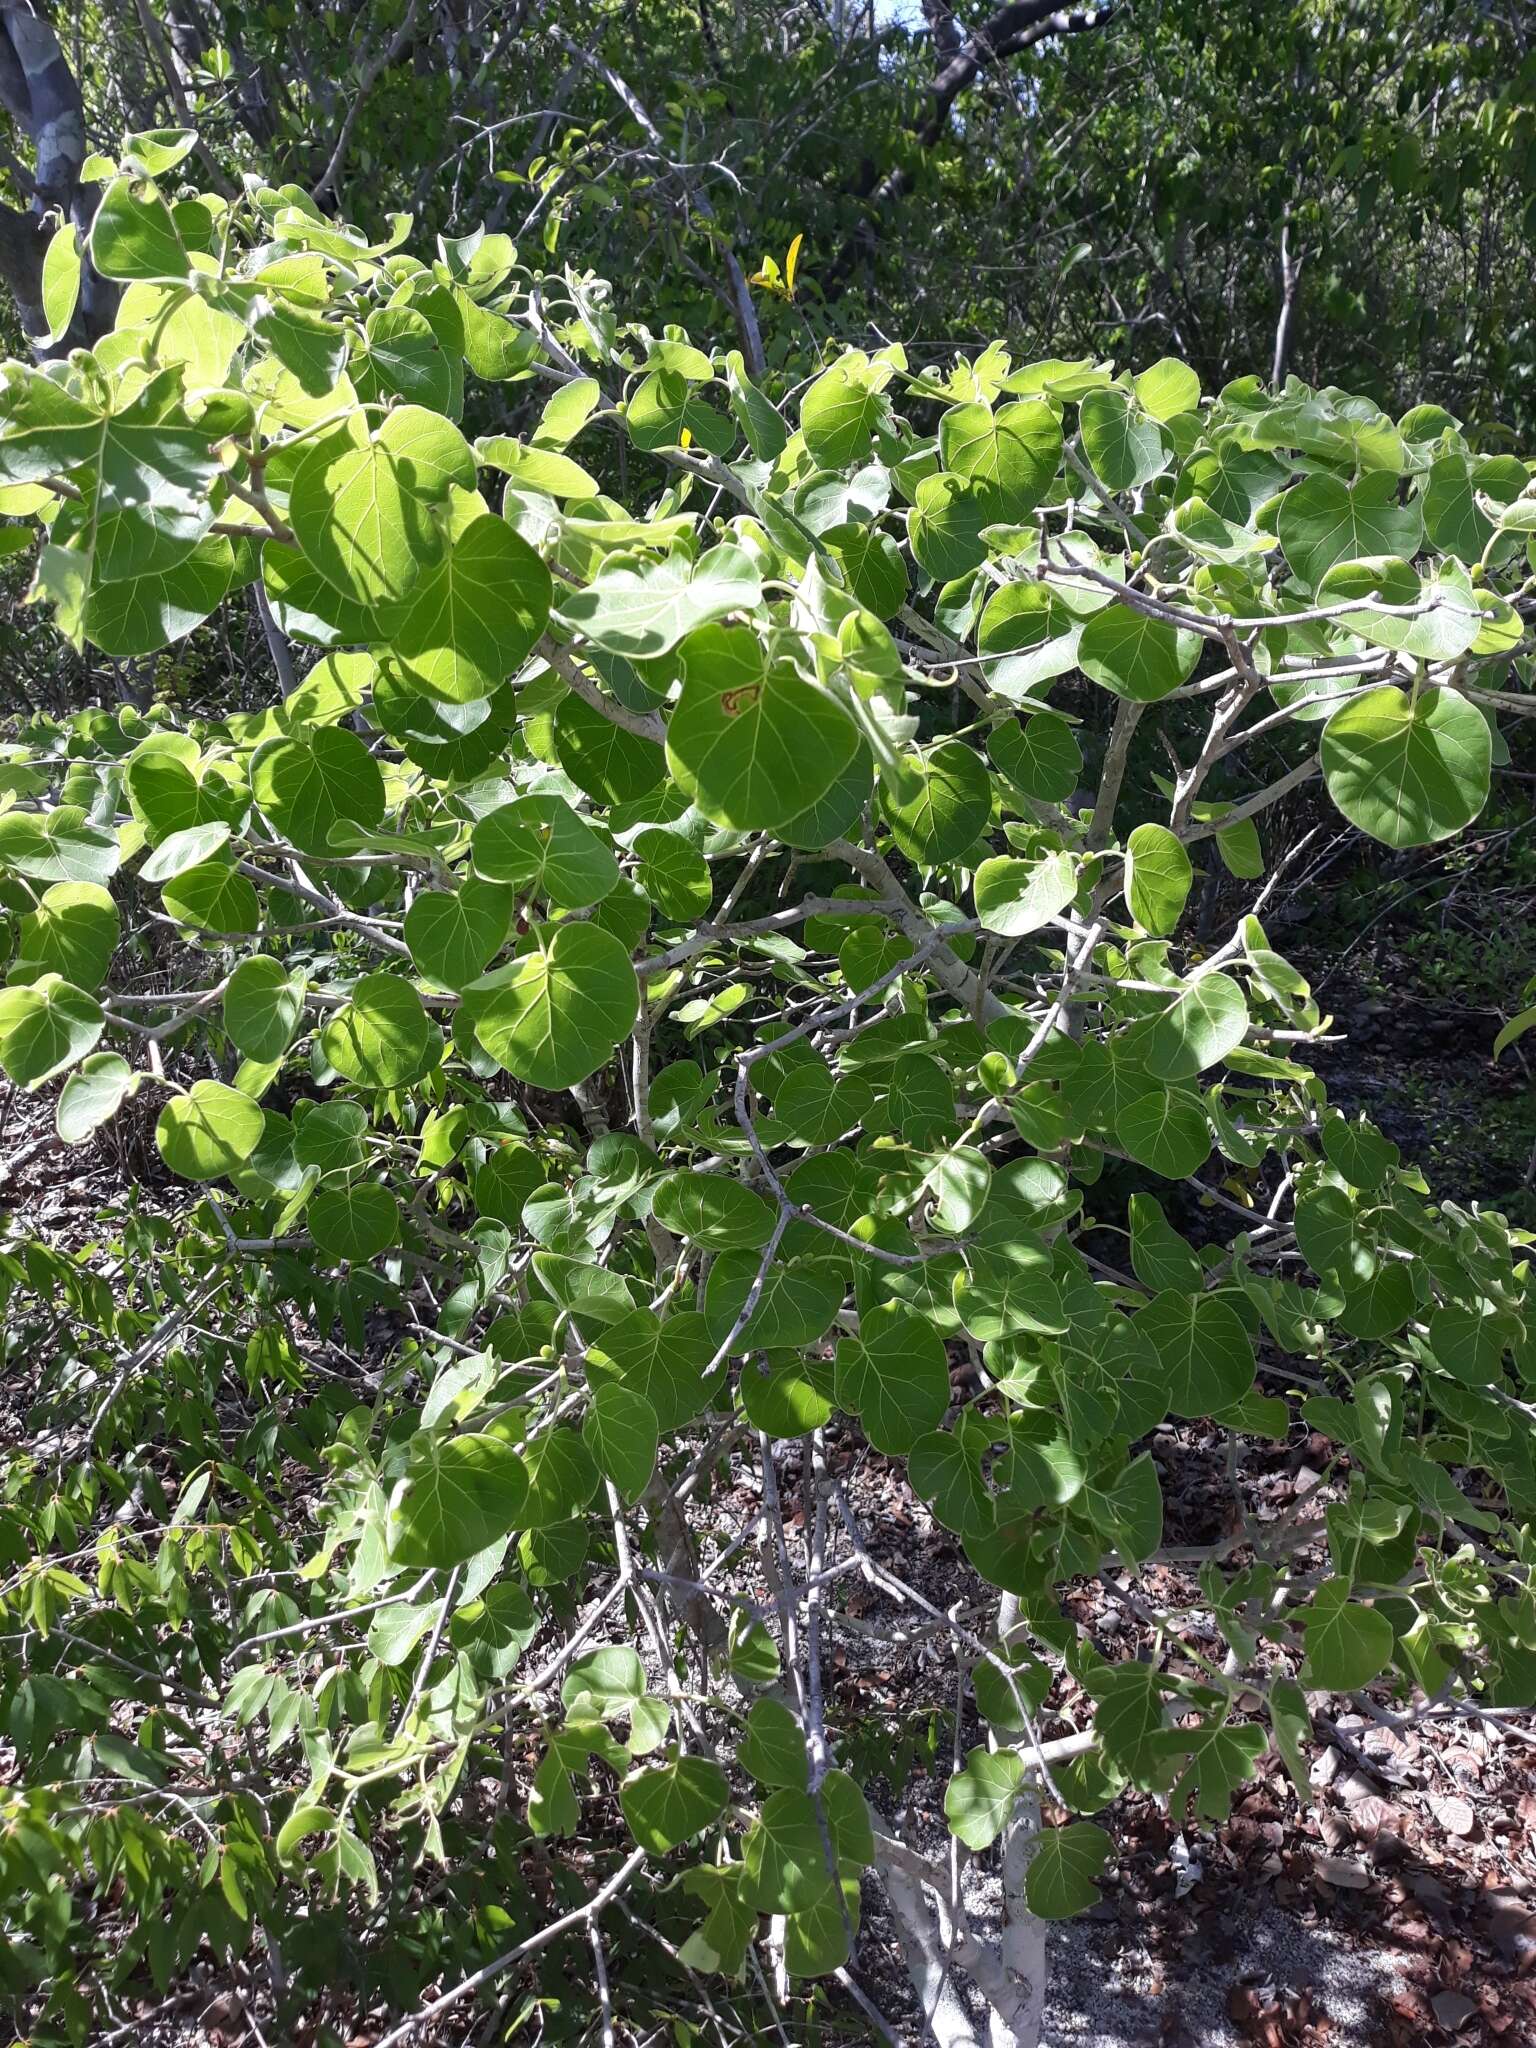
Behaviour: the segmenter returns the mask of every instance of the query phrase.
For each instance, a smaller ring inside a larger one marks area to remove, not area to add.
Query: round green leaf
[[[902,764],[911,785],[882,791],[882,805],[899,848],[913,861],[928,868],[959,859],[971,850],[986,827],[991,813],[992,790],[986,765],[978,753],[962,741],[947,741]]]
[[[371,831],[381,824],[386,804],[381,770],[360,739],[340,726],[326,725],[311,728],[294,737],[275,741],[259,750],[252,762],[252,787],[255,800],[275,832],[302,852],[317,855],[332,851],[331,828],[343,820]]]
[[[302,976],[292,975],[276,960],[262,954],[243,959],[231,975],[223,999],[223,1020],[231,1040],[245,1057],[264,1062],[279,1059],[290,1043],[303,1008],[305,985]]]
[[[472,858],[476,873],[488,881],[511,884],[520,892],[538,895],[555,908],[584,909],[608,895],[619,882],[619,867],[610,846],[558,794],[527,795],[482,816],[472,834]]]
[[[1010,722],[996,729],[988,740],[988,752],[999,771],[1025,795],[1049,802],[1064,802],[1079,785],[1083,767],[1083,756],[1067,720],[1053,712],[1040,712],[1020,722]]]
[[[103,1013],[95,998],[53,973],[45,973],[31,983],[0,989],[0,1066],[15,1085],[31,1089],[41,1085],[91,1052],[104,1028]]]
[[[764,1197],[727,1174],[676,1172],[657,1183],[652,1202],[652,1215],[668,1230],[713,1251],[761,1247],[772,1233],[774,1212]]]
[[[1167,465],[1168,457],[1157,422],[1119,389],[1088,392],[1080,402],[1080,420],[1083,449],[1097,477],[1112,493],[1136,489],[1159,474]]]
[[[1169,1411],[1182,1416],[1212,1415],[1240,1400],[1253,1383],[1254,1353],[1242,1318],[1232,1303],[1216,1293],[1190,1294],[1169,1290],[1160,1294],[1136,1315],[1132,1327],[1139,1340],[1155,1351],[1167,1384]]]
[[[616,1380],[595,1388],[583,1430],[584,1439],[600,1471],[612,1482],[624,1500],[637,1501],[648,1484],[655,1466],[659,1431],[656,1413],[647,1399]]]
[[[404,918],[404,936],[416,968],[424,977],[452,990],[460,990],[482,973],[510,936],[515,906],[515,893],[506,887],[468,877],[455,891],[423,890],[414,897]]]
[[[318,1250],[330,1259],[357,1263],[367,1261],[397,1242],[399,1234],[399,1210],[394,1195],[385,1187],[370,1181],[318,1188],[305,1209],[305,1220]]]
[[[694,1838],[721,1816],[729,1796],[729,1782],[719,1764],[703,1756],[685,1756],[670,1764],[626,1778],[620,1789],[620,1805],[635,1841],[651,1855],[664,1855]]]
[[[1062,429],[1056,414],[1044,400],[1035,399],[1002,407],[996,414],[986,404],[970,403],[954,406],[942,416],[938,433],[942,468],[959,476],[989,499],[992,522],[1019,521],[1027,517],[1049,490],[1061,457]]]
[[[1421,513],[1417,503],[1398,504],[1398,475],[1389,471],[1369,471],[1352,487],[1338,477],[1320,472],[1307,477],[1284,495],[1279,508],[1277,530],[1289,566],[1301,582],[1314,588],[1335,563],[1373,556],[1395,556],[1411,561],[1422,541]]]
[[[264,1117],[260,1106],[243,1092],[209,1079],[200,1079],[184,1094],[173,1097],[163,1108],[156,1124],[156,1145],[167,1168],[184,1179],[205,1182],[233,1172],[249,1159],[264,1135]]]
[[[1028,860],[1003,855],[984,861],[976,872],[974,888],[977,916],[985,929],[1010,937],[1022,937],[1055,919],[1075,898],[1077,891],[1076,865],[1071,854],[1059,850]]]
[[[56,883],[45,891],[37,907],[21,919],[18,963],[55,975],[83,990],[95,989],[105,977],[120,937],[119,919],[110,893],[98,883]]]
[[[1111,603],[1085,622],[1078,648],[1078,664],[1087,675],[1119,696],[1139,702],[1157,702],[1190,679],[1198,663],[1203,642],[1196,632],[1172,626],[1119,603]]]
[[[801,812],[829,789],[860,747],[859,733],[846,712],[784,665],[769,667],[755,634],[747,628],[714,625],[692,634],[681,650],[684,688],[668,723],[666,754],[670,771],[700,810],[714,822],[739,830],[772,829]]]
[[[1130,1156],[1167,1179],[1183,1180],[1195,1173],[1209,1155],[1212,1140],[1204,1108],[1197,1097],[1180,1088],[1156,1087],[1134,1096],[1119,1108],[1114,1119],[1115,1134]]]
[[[320,1036],[321,1049],[334,1068],[346,1078],[365,1086],[382,1089],[402,1088],[419,1079],[433,1065],[441,1050],[441,1034],[431,1021],[412,982],[386,970],[364,976],[354,987],[351,1002],[327,1022]]]
[[[472,519],[450,540],[439,560],[423,571],[402,601],[379,612],[379,630],[410,682],[432,696],[459,705],[488,697],[527,657],[547,625],[551,596],[550,573],[535,552],[505,521],[488,512]]]
[[[950,1398],[947,1360],[942,1342],[930,1323],[899,1304],[888,1302],[868,1312],[861,1320],[859,1337],[844,1339],[837,1349],[835,1384],[838,1406],[859,1415],[872,1445],[889,1455],[903,1455],[942,1419]]]
[[[459,430],[441,416],[412,404],[388,412],[375,435],[358,440],[350,428],[320,439],[294,475],[289,502],[289,520],[301,552],[344,599],[369,608],[403,598],[425,563],[434,562],[444,550],[441,532],[433,514],[453,483],[472,491],[476,478],[475,461]]]
[[[136,1091],[140,1078],[118,1054],[108,1052],[91,1054],[65,1080],[56,1109],[56,1126],[61,1143],[72,1146],[83,1142],[114,1115],[123,1102]]]
[[[1478,708],[1454,690],[1425,689],[1416,698],[1390,684],[1353,696],[1332,715],[1323,732],[1320,753],[1325,784],[1337,808],[1367,835],[1397,849],[1444,840],[1476,817],[1486,801],[1490,784],[1492,745],[1489,725]]]
[[[1175,930],[1192,885],[1193,867],[1186,849],[1170,830],[1152,822],[1135,827],[1126,842],[1125,885],[1126,900],[1137,925],[1154,936],[1168,936]]]
[[[534,949],[494,973],[494,991],[475,1021],[475,1036],[487,1053],[515,1077],[543,1089],[563,1089],[595,1072],[633,1028],[639,1007],[638,983],[631,960],[621,941],[591,923],[540,927]]]
[[[479,1554],[520,1524],[529,1488],[522,1460],[507,1442],[490,1434],[471,1434],[440,1442],[417,1438],[408,1471],[390,1502],[387,1533],[391,1558],[406,1569],[449,1568]]]
[[[575,784],[598,803],[626,804],[643,798],[662,783],[666,768],[664,752],[655,742],[622,728],[573,691],[560,700],[554,718],[554,742],[560,765]]]

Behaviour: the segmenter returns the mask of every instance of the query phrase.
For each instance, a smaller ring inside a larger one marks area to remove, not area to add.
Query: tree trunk
[[[84,264],[79,301],[69,333],[50,344],[49,325],[42,303],[43,261],[55,221],[72,221],[84,237],[95,212],[96,193],[79,185],[86,150],[83,105],[79,86],[62,53],[51,24],[18,0],[0,0],[0,104],[33,143],[32,197],[27,211],[0,206],[0,277],[12,293],[22,325],[39,355],[62,353],[71,346],[88,345],[110,327],[116,302],[116,289]]]

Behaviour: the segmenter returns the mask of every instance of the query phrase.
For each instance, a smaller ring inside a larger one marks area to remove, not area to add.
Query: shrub
[[[1091,1905],[1112,1844],[1097,1818],[1130,1786],[1212,1821],[1274,1744],[1305,1798],[1310,1707],[1340,1692],[1389,1717],[1502,1714],[1536,1694],[1526,1239],[1495,1214],[1442,1205],[1371,1123],[1333,1108],[1305,1058],[1330,1025],[1262,922],[1288,882],[1273,806],[1314,778],[1350,823],[1392,848],[1446,839],[1482,810],[1504,715],[1526,713],[1529,466],[1473,452],[1449,415],[1243,379],[1210,398],[1183,364],[1013,363],[1002,344],[941,367],[849,349],[784,394],[754,387],[736,356],[628,320],[598,279],[532,273],[502,235],[470,234],[423,263],[251,178],[236,202],[161,196],[175,143],[139,137],[103,194],[87,259],[123,289],[117,328],[90,354],[4,371],[0,511],[42,529],[34,589],[74,645],[137,660],[253,604],[267,629],[281,700],[38,719],[0,756],[0,888],[8,922],[0,1061],[18,1089],[57,1089],[64,1146],[143,1113],[175,1193],[112,1220],[113,1253],[14,1236],[0,1270],[34,1440],[7,1465],[0,1711],[23,1768],[1,1800],[6,1983],[32,2039],[77,2038],[145,1961],[165,1987],[198,1949],[266,1948],[278,1993],[386,2002],[392,2043],[487,1986],[516,2025],[523,1966],[564,1940],[572,1967],[531,1993],[552,2029],[814,1993],[826,1976],[855,1998],[863,1881],[879,1880],[935,2037],[971,2041],[973,1992],[1004,2041],[1035,2038],[1046,1921]],[[1165,1546],[1160,1466],[1189,1435],[1283,1441],[1298,1424],[1328,1441],[1326,1469],[1279,1518],[1256,1520],[1237,1489],[1216,1541]],[[945,1657],[884,1715],[842,1668],[857,1644]],[[937,1773],[957,1859],[897,1823],[904,1742]],[[1142,1632],[1120,1657],[1063,1608],[1072,1584],[1096,1581]],[[995,1854],[1008,1902],[996,1947],[966,1922],[963,1863]],[[1190,901],[1218,863],[1253,890],[1235,927],[1195,933]],[[58,331],[81,256],[69,228],[50,263]],[[880,1499],[906,1499],[930,1555],[905,1556]]]

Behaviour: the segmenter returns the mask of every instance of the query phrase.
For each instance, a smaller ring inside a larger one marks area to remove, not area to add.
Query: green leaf
[[[968,574],[986,559],[987,549],[981,530],[999,517],[996,496],[988,487],[971,484],[966,478],[943,471],[926,476],[918,483],[908,520],[908,539],[915,561],[939,582],[948,582]]]
[[[1254,1381],[1254,1353],[1242,1318],[1231,1302],[1214,1292],[1196,1295],[1169,1291],[1160,1294],[1134,1317],[1133,1328],[1138,1340],[1155,1351],[1167,1387],[1169,1411],[1187,1417],[1213,1414],[1241,1399]]]
[[[1398,504],[1398,477],[1390,471],[1370,471],[1352,487],[1335,476],[1317,472],[1291,488],[1280,502],[1277,528],[1287,563],[1301,582],[1314,588],[1335,563],[1371,556],[1396,556],[1409,561],[1418,551],[1423,533],[1418,503]]]
[[[630,1503],[639,1499],[650,1479],[656,1463],[658,1432],[657,1414],[647,1399],[620,1382],[611,1382],[595,1389],[583,1433],[598,1468],[611,1480],[621,1496]]]
[[[635,878],[665,917],[691,924],[708,911],[714,893],[709,865],[693,843],[680,832],[654,826],[638,832],[632,843],[637,859]]]
[[[95,998],[50,971],[31,983],[0,990],[0,1066],[17,1086],[35,1089],[91,1052],[105,1027],[103,1013]]]
[[[1223,1061],[1242,1041],[1249,1027],[1249,1012],[1240,984],[1220,971],[1210,971],[1191,979],[1151,1024],[1146,1039],[1146,1058],[1149,1069],[1162,1080],[1184,1080]]]
[[[781,1787],[803,1792],[809,1789],[809,1764],[804,1734],[796,1717],[783,1702],[767,1694],[755,1701],[747,1717],[745,1732],[736,1748],[737,1761],[761,1784],[771,1789]]]
[[[476,476],[473,456],[459,431],[446,419],[417,405],[406,405],[386,414],[376,433],[360,440],[348,430],[322,437],[295,473],[289,499],[289,520],[302,553],[345,600],[370,608],[403,598],[425,564],[435,561],[443,551],[442,527],[434,515],[454,484],[473,491]]]
[[[1077,1821],[1042,1831],[1025,1875],[1025,1901],[1031,1912],[1043,1920],[1065,1920],[1098,1904],[1099,1894],[1095,1881],[1109,1860],[1112,1844],[1104,1830],[1089,1822]]]
[[[835,1384],[837,1405],[859,1415],[872,1445],[888,1455],[904,1455],[943,1418],[950,1396],[947,1361],[942,1342],[930,1324],[897,1303],[884,1303],[868,1312],[861,1320],[859,1337],[843,1339],[837,1347]]]
[[[615,1720],[632,1713],[647,1694],[645,1670],[638,1653],[629,1645],[609,1645],[587,1652],[572,1662],[561,1685],[561,1703],[570,1715]]]
[[[1392,1661],[1395,1633],[1386,1615],[1351,1599],[1349,1583],[1337,1578],[1320,1586],[1301,1618],[1305,1629],[1306,1659],[1299,1677],[1302,1687],[1335,1692],[1351,1692],[1367,1685]]]
[[[805,391],[800,404],[800,426],[808,451],[820,469],[845,470],[868,454],[875,427],[883,417],[883,397],[864,373],[862,362],[834,364]]]
[[[1270,1717],[1276,1746],[1301,1804],[1305,1809],[1313,1803],[1313,1789],[1303,1743],[1312,1736],[1312,1723],[1304,1692],[1294,1680],[1279,1677],[1271,1685],[1269,1696]]]
[[[1025,1781],[1025,1765],[1017,1753],[1008,1749],[990,1751],[983,1746],[970,1749],[964,1767],[949,1778],[944,1797],[944,1810],[951,1832],[973,1851],[986,1850],[1002,1833]]]
[[[1164,1727],[1163,1705],[1157,1670],[1152,1665],[1129,1660],[1100,1670],[1089,1682],[1098,1706],[1093,1727],[1106,1756],[1137,1781],[1145,1780],[1154,1761],[1154,1739]]]
[[[470,1434],[441,1441],[422,1435],[414,1441],[406,1477],[398,1485],[390,1501],[387,1534],[392,1561],[405,1568],[445,1568],[467,1561],[521,1524],[529,1485],[523,1462],[508,1442],[490,1434]]]
[[[416,969],[426,978],[452,990],[461,990],[481,974],[510,937],[515,909],[515,894],[510,888],[469,877],[453,890],[421,890],[412,900],[405,914],[403,934]]]
[[[43,816],[18,809],[0,814],[0,863],[33,880],[49,883],[72,882],[105,885],[116,872],[120,857],[116,834],[93,823],[78,805],[61,804]]]
[[[300,736],[277,740],[259,749],[252,761],[252,789],[255,801],[276,833],[306,854],[319,855],[332,851],[331,828],[343,821],[371,830],[379,826],[386,810],[382,772],[360,739],[340,726],[326,725],[309,728]]]
[[[222,535],[208,535],[171,568],[93,587],[85,601],[78,635],[68,623],[63,609],[56,610],[56,622],[74,641],[82,636],[113,660],[135,659],[155,652],[185,637],[214,612],[229,591],[236,561],[230,542]],[[48,572],[65,550],[49,547],[38,570],[38,594],[56,596]]]
[[[199,1079],[185,1094],[174,1096],[161,1111],[155,1130],[156,1145],[167,1168],[184,1179],[204,1182],[233,1172],[248,1160],[263,1137],[264,1119],[261,1107],[243,1092],[209,1079]]]
[[[1197,1253],[1169,1223],[1159,1202],[1152,1195],[1135,1191],[1129,1199],[1130,1247],[1132,1269],[1137,1279],[1155,1291],[1172,1289],[1194,1294],[1203,1284],[1202,1269]]]
[[[1081,750],[1066,719],[1053,712],[1038,712],[1020,722],[1007,723],[995,729],[988,741],[988,751],[998,770],[1024,794],[1048,802],[1062,802],[1071,797],[1079,782],[1084,764]],[[992,688],[1000,687],[994,672]],[[1032,586],[1013,586],[1025,590]]]
[[[305,978],[289,973],[275,958],[256,954],[238,963],[225,988],[222,1010],[225,1028],[238,1050],[248,1058],[265,1062],[280,1058],[290,1044],[304,1006]]]
[[[732,1350],[796,1348],[815,1343],[825,1334],[846,1291],[845,1277],[837,1267],[811,1260],[770,1264],[756,1305]],[[721,1253],[714,1261],[704,1288],[704,1316],[717,1345],[725,1340],[746,1301],[760,1269],[761,1255],[753,1250]]]
[[[491,975],[495,988],[475,1019],[475,1038],[497,1063],[520,1080],[545,1089],[568,1088],[600,1068],[634,1026],[640,1004],[633,963],[621,942],[593,923],[538,927],[533,949]]]
[[[73,320],[79,295],[82,271],[82,249],[79,228],[71,221],[65,221],[53,232],[43,262],[40,298],[48,329],[42,340],[50,346],[62,340]]]
[[[1075,860],[1069,852],[1048,852],[1028,861],[1005,856],[985,860],[976,872],[974,885],[977,916],[985,929],[1010,937],[1021,937],[1055,919],[1075,899],[1078,884]]]
[[[1362,1115],[1352,1120],[1335,1112],[1324,1116],[1320,1133],[1323,1151],[1329,1162],[1350,1186],[1367,1193],[1376,1191],[1398,1165],[1401,1157],[1399,1148]]]
[[[410,306],[391,306],[377,309],[369,315],[364,327],[368,364],[384,388],[435,412],[449,411],[453,405],[454,382],[448,359],[432,327],[421,312]]]
[[[166,912],[180,923],[193,929],[224,935],[255,933],[261,922],[261,907],[251,882],[228,860],[211,860],[189,868],[164,885],[162,899]]]
[[[657,742],[624,729],[574,692],[562,698],[554,716],[554,741],[560,764],[575,785],[600,804],[615,805],[638,801],[658,789],[665,775],[665,757]]]
[[[963,1536],[983,1535],[995,1522],[994,1504],[984,1476],[982,1458],[988,1446],[984,1433],[957,1428],[953,1431],[935,1430],[920,1437],[910,1449],[908,1471],[914,1489],[933,1505],[935,1516],[944,1526]],[[972,1411],[963,1411],[962,1423]]]
[[[771,1794],[743,1842],[742,1898],[763,1913],[798,1913],[813,1906],[832,1888],[835,1872],[830,1868],[816,1803],[809,1793],[786,1787]]]
[[[477,874],[489,881],[512,885],[519,893],[537,895],[557,909],[584,909],[606,897],[618,885],[619,867],[610,846],[557,794],[533,794],[497,808],[480,819],[472,835],[472,859]]]
[[[389,1189],[374,1182],[358,1182],[317,1189],[306,1208],[304,1219],[318,1250],[329,1259],[363,1263],[375,1257],[398,1241],[400,1221],[398,1204]]]
[[[774,1211],[764,1197],[728,1175],[679,1171],[656,1183],[651,1211],[664,1228],[712,1251],[760,1247],[766,1243],[773,1229]]]
[[[643,379],[627,405],[626,419],[633,444],[646,451],[681,446],[685,435],[710,454],[721,456],[731,453],[737,438],[733,424],[711,407],[686,377],[673,370],[657,370]]]
[[[22,966],[58,976],[82,990],[96,989],[105,977],[120,938],[120,922],[110,893],[96,882],[56,883],[45,890],[37,907],[21,918],[19,956],[11,971],[14,977]]]
[[[620,556],[607,559],[587,589],[571,593],[561,602],[560,617],[599,650],[650,659],[668,652],[697,627],[733,611],[753,612],[761,601],[761,587],[757,569],[744,550],[724,542],[692,562],[678,555],[655,562],[640,562]]]
[[[1044,400],[1032,400],[1004,407],[995,414],[988,405],[977,403],[954,406],[942,416],[939,428],[939,449],[942,468],[959,476],[988,500],[991,521],[1023,521],[1047,493],[1061,457],[1062,435],[1059,419]]]
[[[794,1978],[824,1976],[839,1970],[851,1958],[850,1927],[856,1934],[859,1920],[860,1889],[857,1877],[841,1876],[835,1889],[810,1907],[784,1917],[784,1961],[787,1972]]]
[[[402,601],[379,611],[379,632],[410,683],[433,697],[460,705],[489,697],[532,651],[549,620],[552,579],[540,558],[503,519],[484,513],[470,519],[452,535],[439,560],[425,568]]]
[[[1020,1229],[1010,1241],[968,1254],[967,1269],[956,1276],[953,1286],[954,1305],[966,1330],[979,1341],[988,1342],[1023,1333],[1054,1334],[1065,1331],[1068,1322],[1054,1277],[1050,1254],[1042,1238]]]
[[[1167,421],[1198,407],[1200,396],[1200,379],[1193,369],[1174,358],[1164,357],[1133,378],[1133,389],[1142,407],[1156,420]]]
[[[1343,814],[1369,836],[1396,849],[1429,844],[1447,838],[1480,814],[1490,787],[1492,747],[1489,725],[1477,707],[1452,689],[1424,689],[1416,698],[1390,684],[1354,695],[1331,716],[1324,730],[1320,750],[1323,774],[1330,796]]]
[[[153,183],[121,176],[108,183],[95,212],[90,233],[90,251],[93,267],[104,277],[117,280],[150,279],[183,280],[189,269],[189,260],[167,204]]]
[[[1152,822],[1135,827],[1126,842],[1125,887],[1126,900],[1137,925],[1154,936],[1168,936],[1175,930],[1192,886],[1193,868],[1187,850],[1171,831]]]
[[[354,987],[350,1003],[330,1019],[320,1034],[320,1047],[332,1066],[349,1080],[375,1089],[397,1089],[416,1081],[435,1064],[441,1052],[441,1035],[427,1014],[413,983],[387,970],[365,975]]]
[[[1198,1820],[1221,1821],[1228,1815],[1235,1789],[1254,1774],[1255,1765],[1267,1746],[1263,1729],[1257,1725],[1217,1722],[1190,1729],[1167,1730],[1153,1738],[1153,1750],[1162,1756],[1188,1759],[1169,1793],[1170,1814],[1185,1825],[1191,1811]]]
[[[1193,630],[1172,626],[1114,601],[1087,620],[1078,645],[1078,663],[1086,675],[1119,696],[1143,703],[1158,701],[1189,680],[1198,663],[1204,640]]]
[[[637,1843],[652,1855],[664,1855],[699,1835],[722,1814],[729,1796],[729,1782],[720,1766],[706,1757],[685,1756],[670,1764],[626,1778],[620,1789],[620,1801],[626,1822]]]
[[[900,850],[921,867],[938,866],[968,854],[990,821],[992,794],[990,780],[982,757],[961,741],[948,741],[903,762],[903,786],[882,788],[882,805]]]
[[[1158,425],[1129,396],[1115,389],[1088,392],[1080,402],[1080,420],[1083,449],[1097,477],[1112,493],[1136,489],[1159,474],[1167,466],[1168,458]]]
[[[1187,1180],[1198,1170],[1210,1153],[1211,1141],[1206,1115],[1199,1098],[1182,1089],[1162,1087],[1138,1094],[1120,1108],[1114,1119],[1115,1134],[1131,1157],[1169,1180]]]
[[[555,450],[529,446],[504,434],[481,437],[473,446],[478,463],[494,467],[512,476],[518,488],[558,499],[586,499],[598,496],[601,486],[580,464]]]
[[[682,649],[683,689],[668,724],[666,758],[671,772],[699,809],[715,822],[738,830],[775,829],[824,795],[859,750],[858,729],[842,709],[784,665],[769,665],[754,632],[744,627],[707,626],[690,635]]]
[[[1331,605],[1356,596],[1384,607],[1428,606],[1416,616],[1394,616],[1364,603],[1360,610],[1343,613],[1340,623],[1369,642],[1424,660],[1453,661],[1469,650],[1483,632],[1483,615],[1473,583],[1460,563],[1446,563],[1421,580],[1410,565],[1390,556],[1336,564],[1317,584],[1317,603]]]
[[[646,1400],[663,1435],[692,1419],[706,1404],[713,1390],[704,1375],[716,1348],[701,1313],[686,1309],[663,1318],[643,1307],[597,1333],[587,1353],[588,1378],[597,1384],[615,1381]]]
[[[140,1078],[119,1055],[107,1052],[91,1054],[64,1081],[56,1111],[56,1126],[61,1143],[69,1146],[85,1142],[136,1091]]]
[[[585,1510],[600,1482],[600,1473],[583,1439],[574,1430],[554,1427],[534,1439],[523,1456],[529,1491],[518,1518],[519,1526],[529,1530],[547,1530],[570,1520]]]

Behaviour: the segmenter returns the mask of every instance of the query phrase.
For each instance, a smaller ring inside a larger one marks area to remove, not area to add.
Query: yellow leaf
[[[788,248],[784,272],[784,281],[786,290],[791,299],[794,295],[796,273],[799,255],[804,238],[803,233],[798,233]]]
[[[680,443],[680,447],[686,449],[692,445],[693,438],[690,430],[686,426],[681,430]]]

